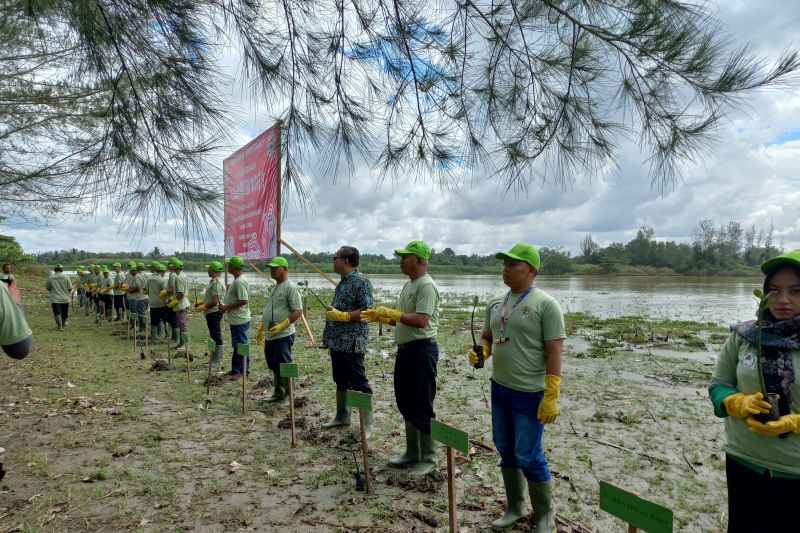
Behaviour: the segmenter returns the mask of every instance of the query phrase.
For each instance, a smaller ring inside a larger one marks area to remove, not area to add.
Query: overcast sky
[[[554,184],[534,184],[525,196],[503,196],[496,183],[488,179],[465,183],[455,192],[445,196],[431,183],[388,183],[377,187],[374,175],[366,165],[360,165],[355,180],[339,179],[314,182],[316,198],[312,211],[304,213],[291,203],[282,223],[283,238],[297,250],[332,251],[342,244],[354,245],[364,252],[385,254],[413,239],[423,239],[438,251],[448,247],[462,254],[485,254],[506,249],[520,240],[577,252],[580,240],[589,233],[602,245],[631,240],[641,225],[652,225],[657,239],[686,241],[699,220],[711,219],[718,225],[733,219],[765,229],[774,224],[776,245],[783,239],[786,248],[800,248],[800,84],[793,90],[762,91],[751,98],[747,112],[732,114],[709,152],[685,171],[684,180],[665,192],[651,188],[643,155],[634,144],[623,144],[617,171],[601,177],[579,178],[567,191]],[[184,242],[169,222],[153,234],[132,237],[115,233],[121,221],[102,211],[93,221],[70,221],[51,227],[34,226],[14,220],[7,221],[0,230],[16,237],[27,253],[75,247],[92,251],[150,250],[156,245],[168,254],[184,249]],[[757,52],[774,58],[790,44],[800,42],[800,3],[777,0],[727,0],[714,9],[738,42],[751,42]],[[271,118],[252,109],[238,137],[242,144],[271,124]],[[185,249],[222,254],[222,232],[206,243],[189,242]]]

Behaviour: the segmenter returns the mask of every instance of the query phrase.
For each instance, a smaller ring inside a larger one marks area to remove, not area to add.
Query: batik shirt
[[[327,320],[323,334],[323,346],[341,352],[365,354],[368,340],[369,324],[361,321],[354,321],[344,322]],[[336,287],[331,305],[341,311],[363,310],[373,307],[372,287],[371,282],[357,269],[344,276]]]

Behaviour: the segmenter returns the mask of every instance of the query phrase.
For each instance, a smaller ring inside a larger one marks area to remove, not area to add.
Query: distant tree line
[[[764,260],[781,252],[783,243],[776,247],[774,240],[774,227],[772,223],[767,231],[754,226],[744,227],[739,221],[732,221],[717,227],[711,219],[700,220],[692,233],[690,243],[656,240],[654,228],[647,226],[640,227],[635,238],[626,244],[615,242],[603,248],[589,234],[584,237],[580,245],[580,255],[574,259],[577,264],[597,265],[601,271],[611,273],[620,271],[624,267],[652,267],[660,269],[670,269],[679,274],[694,275],[752,273]]]
[[[756,274],[758,264],[783,250],[783,242],[775,246],[773,225],[766,231],[753,225],[746,227],[736,220],[717,226],[709,219],[701,220],[693,231],[689,243],[658,240],[651,226],[640,226],[635,238],[627,243],[614,242],[605,247],[600,246],[591,235],[586,235],[580,243],[580,254],[576,256],[560,247],[541,247],[542,274],[555,275],[571,273],[721,275]],[[158,259],[165,260],[168,255],[174,255],[183,259],[187,270],[202,270],[211,260],[222,260],[221,256],[203,253],[177,251],[167,254],[157,247],[147,253],[137,252],[94,253],[76,249],[44,252],[34,256],[37,263],[47,265],[62,263],[68,268],[90,263],[108,264],[117,261]],[[434,250],[429,262],[431,272],[476,274],[483,273],[497,273],[502,264],[494,255],[458,254],[449,247],[441,251]],[[374,274],[399,274],[399,259],[378,254],[362,254],[360,267],[364,272]],[[334,251],[317,252],[303,251],[303,256],[323,271],[332,272]],[[293,272],[310,272],[311,268],[291,253],[283,253]],[[256,264],[263,271],[264,261]]]

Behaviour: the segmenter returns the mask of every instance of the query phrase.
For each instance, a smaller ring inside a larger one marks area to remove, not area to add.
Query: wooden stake
[[[454,458],[455,450],[449,446],[446,448],[447,454],[448,484],[449,525],[449,529],[450,533],[456,533],[457,529],[457,510],[456,497],[455,474]]]
[[[293,254],[311,268],[318,273],[335,286],[338,284],[328,275],[321,270],[315,265],[308,260],[282,239],[279,239],[279,242],[286,246]]]
[[[305,327],[307,333],[309,337],[311,344],[312,348],[316,346],[316,343],[312,333],[310,327],[304,314],[301,314],[301,318]]]
[[[242,357],[242,406],[243,414],[247,413],[247,356],[245,353]]]
[[[358,409],[360,422],[360,431],[362,446],[362,454],[365,482],[366,493],[368,494],[372,493],[371,484],[371,480],[368,453],[368,443],[366,435],[365,414],[364,409],[360,408]]]
[[[291,424],[291,444],[294,448],[297,444],[296,434],[295,419],[294,395],[293,384],[293,378],[289,377],[288,379],[289,387],[290,418]]]
[[[185,356],[187,372],[187,380],[191,383],[191,368],[189,354],[189,341],[188,334],[180,333],[181,336],[185,335],[184,348],[185,346]]]

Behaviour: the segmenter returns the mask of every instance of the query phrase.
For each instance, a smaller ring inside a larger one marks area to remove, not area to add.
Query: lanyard
[[[506,308],[511,291],[506,294],[500,314],[500,339],[501,343],[505,339],[504,332],[511,316],[518,305],[535,287],[531,286],[526,289],[517,299],[509,311],[508,315],[506,315]]]

